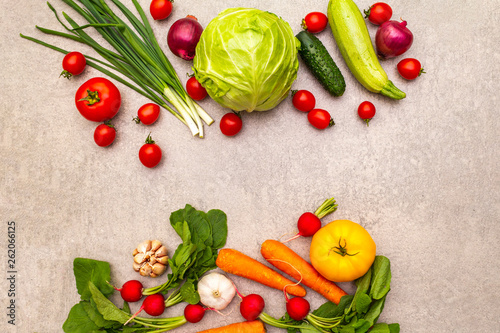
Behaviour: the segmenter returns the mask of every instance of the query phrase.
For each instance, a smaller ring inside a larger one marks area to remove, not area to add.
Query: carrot
[[[225,272],[247,278],[273,288],[280,290],[282,290],[286,287],[287,292],[295,296],[300,296],[302,297],[306,295],[306,290],[301,286],[286,278],[279,273],[254,259],[234,249],[221,249],[218,254],[216,265]]]
[[[221,327],[217,328],[210,329],[198,332],[199,333],[265,333],[266,331],[264,324],[258,320],[253,321],[248,321],[236,323]]]
[[[347,293],[335,284],[322,276],[315,270],[313,266],[284,244],[275,240],[266,240],[261,246],[261,253],[265,259],[277,268],[308,287],[322,295],[329,300],[337,304],[339,303],[342,296],[347,295]]]

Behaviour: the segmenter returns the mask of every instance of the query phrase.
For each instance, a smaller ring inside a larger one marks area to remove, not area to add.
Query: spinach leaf
[[[383,310],[385,302],[385,295],[383,298],[376,300],[371,304],[370,308],[364,317],[365,320],[369,321],[372,325],[376,323],[379,317]]]
[[[215,249],[220,249],[224,247],[226,243],[227,235],[228,231],[227,226],[227,218],[226,214],[222,211],[217,209],[214,209],[207,212],[207,219],[212,227],[212,234],[213,242],[211,246]]]
[[[110,321],[114,321],[118,322],[122,324],[126,323],[131,316],[125,312],[121,310],[115,305],[102,293],[100,291],[90,280],[88,287],[92,295],[92,298],[96,305],[97,310],[102,314],[103,318]]]
[[[370,333],[391,333],[390,329],[388,324],[384,323],[378,323],[374,325],[370,331]]]
[[[388,293],[390,289],[391,276],[390,263],[389,259],[383,256],[376,256],[372,269],[373,269],[372,278],[373,281],[371,285],[370,296],[374,299],[380,299]]]
[[[390,333],[399,333],[400,331],[400,325],[397,323],[391,323],[393,324],[389,324],[389,327]]]
[[[182,286],[180,289],[180,293],[183,300],[188,303],[191,304],[196,304],[200,302],[200,298],[199,294],[196,289],[195,284],[191,281],[186,281]]]
[[[71,309],[69,313],[67,318],[62,327],[64,332],[69,333],[86,333],[94,331],[101,329],[89,316],[84,304],[90,304],[90,301],[80,301],[80,303],[75,304]]]
[[[81,300],[90,300],[91,294],[88,288],[89,282],[90,281],[106,296],[110,295],[114,292],[114,288],[107,282],[110,281],[110,266],[108,262],[93,260],[94,259],[79,258],[75,258],[73,264],[73,268],[78,292],[81,296]]]
[[[347,295],[342,297],[338,305],[332,302],[326,302],[313,312],[314,315],[325,318],[333,318],[342,316],[349,308],[353,299],[353,295]]]

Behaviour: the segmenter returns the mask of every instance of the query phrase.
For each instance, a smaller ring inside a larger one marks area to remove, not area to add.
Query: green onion
[[[193,136],[203,137],[203,122],[209,125],[214,121],[186,92],[169,60],[161,49],[145,14],[137,0],[132,0],[139,17],[137,17],[118,0],[110,0],[127,20],[128,24],[114,13],[104,0],[77,0],[81,5],[72,0],[62,0],[78,13],[87,23],[81,26],[67,14],[62,13],[69,26],[62,21],[53,6],[47,2],[60,24],[65,28],[66,32],[63,32],[37,27],[42,33],[67,38],[91,47],[105,60],[101,60],[85,54],[88,65],[98,70],[139,93],[167,110],[188,126]],[[94,28],[114,49],[106,49],[84,31],[89,28]],[[32,37],[21,34],[21,37],[65,54],[70,52]]]

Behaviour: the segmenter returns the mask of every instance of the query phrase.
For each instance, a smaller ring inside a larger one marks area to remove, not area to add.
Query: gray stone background
[[[314,210],[323,200],[334,195],[340,209],[322,222],[343,218],[363,224],[377,243],[377,252],[391,258],[393,282],[381,321],[401,323],[402,332],[500,332],[499,236],[498,108],[500,41],[498,1],[392,1],[393,19],[405,18],[415,37],[413,47],[403,56],[381,63],[394,83],[408,94],[406,100],[396,101],[365,91],[349,72],[338,51],[329,28],[319,36],[344,74],[348,88],[341,98],[330,97],[302,64],[292,89],[309,89],[317,96],[317,106],[331,111],[337,126],[321,132],[308,125],[306,115],[293,109],[290,97],[270,112],[243,114],[244,128],[238,136],[229,139],[220,133],[218,121],[226,111],[208,98],[200,103],[217,122],[206,129],[205,139],[193,138],[185,126],[166,111],[151,128],[130,121],[147,99],[118,83],[124,103],[114,121],[119,136],[113,145],[103,150],[92,141],[95,124],[83,119],[74,106],[73,97],[77,88],[88,79],[102,74],[91,68],[69,81],[59,77],[63,55],[18,37],[20,33],[40,38],[62,47],[92,54],[87,48],[64,39],[44,35],[35,29],[35,25],[60,30],[60,26],[44,1],[0,2],[1,77],[0,84],[0,212],[1,216],[0,241],[0,326],[3,332],[59,332],[71,307],[78,301],[71,263],[76,256],[108,261],[111,265],[113,282],[118,285],[139,275],[132,270],[132,251],[143,239],[162,239],[172,254],[180,241],[167,221],[171,212],[189,203],[201,210],[217,208],[227,212],[229,227],[227,245],[260,260],[259,245],[266,239],[294,232],[296,220],[302,212]],[[176,0],[171,18],[152,24],[159,40],[184,83],[192,64],[172,56],[165,42],[169,25],[188,14],[196,15],[204,28],[222,9],[239,6],[254,7],[276,13],[290,23],[295,33],[300,31],[300,21],[309,11],[326,11],[327,0],[296,1],[228,0],[220,1]],[[16,327],[7,324],[7,221],[16,221]],[[266,295],[266,312],[277,317],[285,312],[282,293],[233,276],[241,292]],[[136,154],[149,132],[163,149],[164,159],[158,167],[149,170],[141,165]],[[225,317],[209,312],[200,324],[182,326],[176,332],[191,332],[239,321],[236,298]],[[396,63],[404,57],[417,57],[428,73],[408,83],[397,74]],[[377,114],[368,128],[356,115],[357,105],[367,99],[377,106]],[[289,245],[306,258],[310,239],[298,239]],[[314,309],[324,300],[312,291],[307,295]],[[60,0],[51,1],[58,11],[72,11]],[[165,276],[155,280],[141,278],[147,287],[165,281]],[[370,7],[371,1],[356,1],[361,10]],[[182,306],[171,308],[166,315],[178,315]],[[375,36],[376,26],[368,25],[371,36]],[[147,11],[150,1],[140,0]]]

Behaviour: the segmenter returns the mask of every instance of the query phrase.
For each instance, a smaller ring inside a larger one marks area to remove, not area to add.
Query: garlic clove
[[[156,274],[158,276],[162,274],[166,271],[166,266],[160,263],[154,263],[156,264],[152,265],[152,273]]]
[[[133,268],[136,272],[140,272],[139,271],[141,267],[142,266],[134,261],[133,264]]]
[[[132,256],[133,255],[134,256],[138,253],[140,252],[136,249],[138,248],[134,249]]]
[[[157,262],[157,258],[155,256],[151,256],[149,260],[149,264],[152,265],[153,265]]]
[[[164,256],[160,257],[156,257],[156,262],[160,263],[164,265],[167,265],[168,263],[168,256]]]
[[[134,256],[134,262],[138,264],[140,264],[147,260],[146,255],[143,253],[139,253]]]
[[[150,240],[146,240],[138,245],[137,248],[138,252],[145,253],[146,253],[151,250],[151,245],[152,245]]]
[[[146,264],[141,267],[139,272],[141,276],[146,276],[150,275],[152,271],[152,267],[148,264]]]
[[[156,252],[162,245],[160,241],[158,240],[153,240],[151,243],[151,251]]]
[[[165,246],[161,246],[155,253],[156,258],[166,256],[168,252],[166,247]]]

